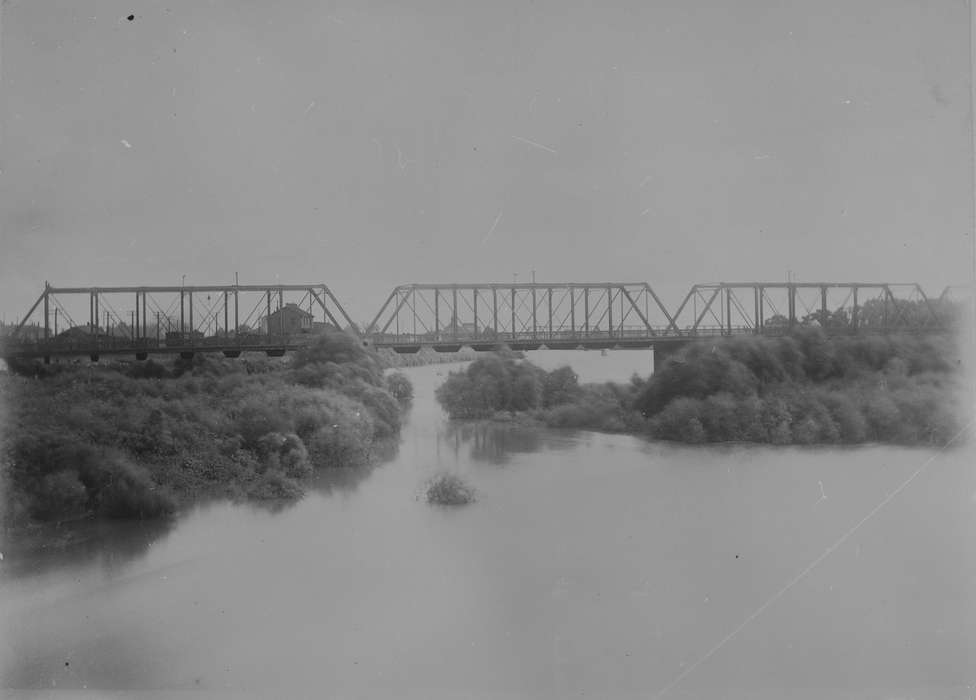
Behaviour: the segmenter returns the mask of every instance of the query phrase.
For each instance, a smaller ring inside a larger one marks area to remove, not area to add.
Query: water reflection
[[[0,547],[3,558],[0,562],[0,580],[45,574],[53,571],[89,565],[100,567],[110,574],[145,555],[171,531],[179,521],[178,517],[152,520],[105,520],[85,519],[64,523],[53,523],[27,528],[12,529],[3,534]],[[307,493],[327,496],[339,493],[352,493],[380,466],[396,459],[400,443],[390,440],[373,445],[374,461],[368,465],[346,468],[321,469],[305,485]],[[302,499],[271,499],[267,500],[247,500],[247,505],[256,510],[276,515],[285,513],[300,503]],[[218,498],[203,499],[186,509],[190,511],[224,499]]]
[[[106,521],[88,520],[59,525],[51,524],[29,529],[12,530],[6,533],[2,547],[3,559],[0,569],[0,580],[39,575],[92,563],[109,574],[117,572],[131,562],[145,556],[153,545],[163,540],[175,525],[175,520],[169,518],[143,521]]]
[[[571,450],[577,442],[578,431],[546,431],[512,424],[487,421],[469,422],[447,421],[438,435],[438,450],[444,449],[452,452],[459,461],[465,456],[472,461],[501,465],[509,463],[513,456],[550,450],[559,451]]]

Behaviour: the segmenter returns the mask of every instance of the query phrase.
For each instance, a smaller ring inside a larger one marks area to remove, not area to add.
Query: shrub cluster
[[[450,373],[445,383],[436,389],[435,396],[452,418],[481,418],[488,417],[500,411],[518,412],[538,408],[543,404],[548,375],[545,371],[527,362],[520,362],[494,354],[474,361],[464,370]],[[569,371],[573,385],[577,388],[574,375]]]
[[[951,339],[938,337],[850,336],[828,339],[820,329],[806,327],[787,337],[737,337],[694,343],[670,360],[652,377],[634,405],[648,418],[648,430],[653,437],[686,442],[746,441],[780,444],[818,444],[880,442],[903,444],[940,444],[950,439],[959,428],[955,350]]]
[[[50,365],[39,379],[7,378],[13,395],[2,463],[6,476],[6,520],[59,519],[88,512],[109,517],[151,517],[172,511],[177,502],[203,494],[243,494],[257,498],[289,498],[301,493],[300,480],[319,468],[358,466],[369,462],[383,442],[395,437],[400,431],[401,405],[388,389],[395,388],[401,399],[412,394],[412,387],[403,375],[388,381],[376,359],[345,334],[331,331],[290,359],[247,358],[236,360],[202,355],[169,363],[146,362],[95,368]]]
[[[504,412],[521,412],[553,427],[648,433],[655,438],[693,443],[737,441],[783,444],[824,444],[878,442],[901,444],[945,444],[960,426],[958,359],[952,337],[851,336],[827,337],[821,328],[806,327],[781,337],[734,337],[695,342],[685,347],[647,381],[634,377],[629,384],[580,385],[571,369],[564,367],[548,373],[528,363],[495,357],[479,358],[464,371],[451,373],[435,395],[452,418],[485,418]]]
[[[514,413],[523,413],[551,427],[564,428],[586,428],[608,431],[621,431],[635,428],[640,417],[633,409],[633,403],[644,384],[635,377],[629,385],[603,384],[580,384],[576,374],[568,365],[548,372],[528,362],[494,355],[477,359],[464,370],[450,373],[446,381],[436,391],[436,398],[452,418],[485,418]]]
[[[460,477],[454,474],[442,473],[430,480],[427,485],[426,496],[428,503],[440,505],[463,505],[473,502],[476,497],[475,490]]]

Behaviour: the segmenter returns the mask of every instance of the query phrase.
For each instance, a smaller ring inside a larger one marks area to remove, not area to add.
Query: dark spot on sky
[[[68,667],[70,665],[69,661],[65,661],[65,667]]]
[[[127,18],[128,21],[133,21],[135,18],[134,14],[130,14]]]
[[[738,560],[739,556],[737,553],[735,556],[736,560],[737,558]]]

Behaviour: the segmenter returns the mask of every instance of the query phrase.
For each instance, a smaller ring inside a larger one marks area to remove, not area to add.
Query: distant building
[[[290,335],[309,332],[312,328],[314,315],[302,309],[296,303],[287,303],[286,305],[263,319],[264,331],[270,335]]]

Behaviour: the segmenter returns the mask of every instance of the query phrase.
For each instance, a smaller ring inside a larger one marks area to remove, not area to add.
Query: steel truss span
[[[583,341],[593,346],[638,343],[654,337],[671,322],[671,315],[648,283],[601,283],[404,285],[394,289],[365,332],[375,346],[448,345],[462,343],[479,349],[503,344],[517,348],[548,347],[576,347]]]
[[[274,356],[309,342],[316,328],[326,324],[354,331],[355,325],[330,289],[322,284],[151,286],[104,287],[56,287],[46,284],[44,290],[3,346],[5,357],[45,357],[68,355],[88,355],[94,360],[104,354],[133,354],[144,360],[149,353],[179,353],[190,357],[196,351],[224,352],[227,356],[237,356],[244,351],[264,351]]]
[[[71,355],[133,354],[143,360],[151,353],[178,353],[188,356],[200,351],[221,351],[232,357],[249,350],[278,355],[309,343],[317,329],[328,326],[345,330],[367,345],[409,353],[426,346],[445,352],[467,347],[483,351],[505,346],[515,349],[555,348],[672,347],[702,336],[749,334],[777,335],[800,326],[818,326],[831,334],[882,333],[939,333],[951,330],[974,299],[974,287],[950,286],[936,297],[927,295],[917,283],[819,282],[748,282],[695,284],[672,313],[647,282],[565,282],[557,283],[412,284],[395,287],[365,330],[358,329],[330,289],[323,284],[90,287],[55,287],[47,285],[19,325],[2,339],[4,357],[44,357]]]

